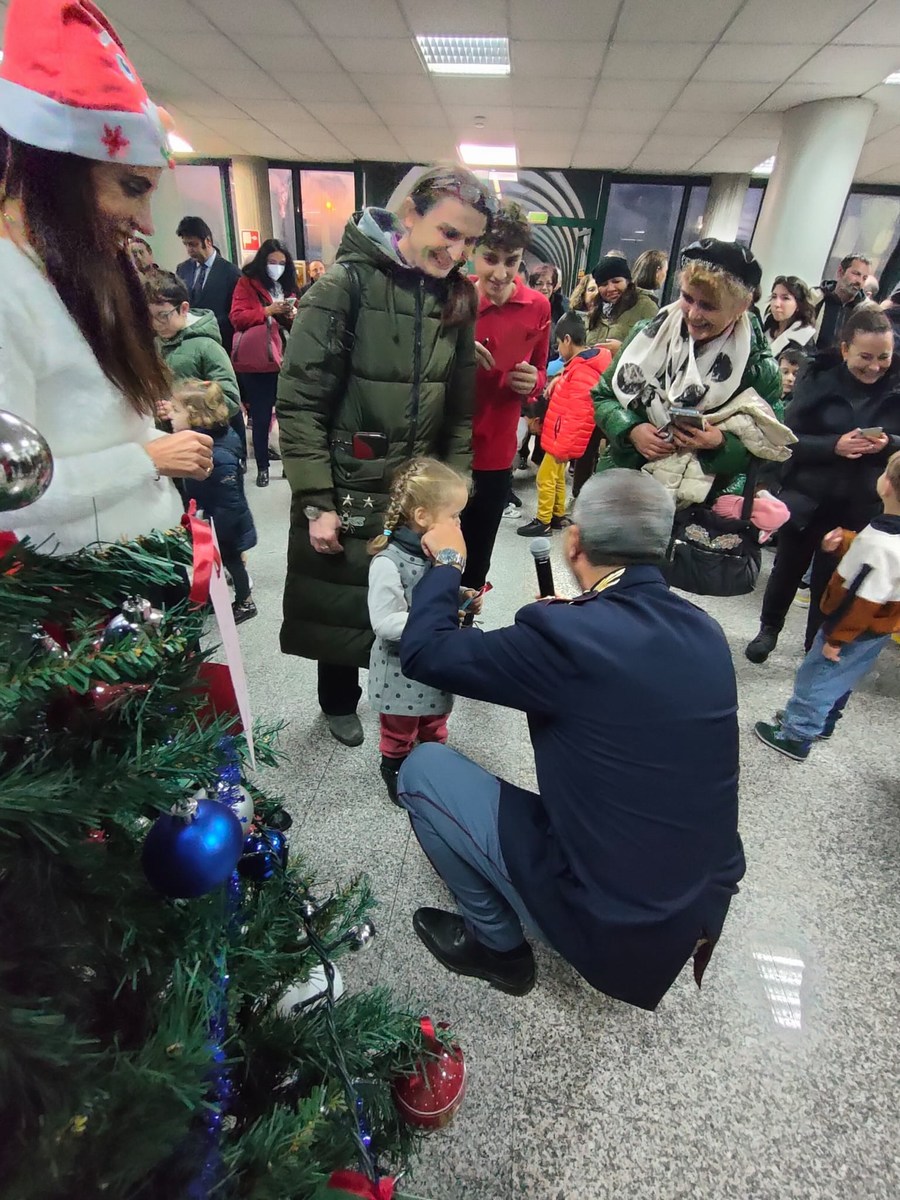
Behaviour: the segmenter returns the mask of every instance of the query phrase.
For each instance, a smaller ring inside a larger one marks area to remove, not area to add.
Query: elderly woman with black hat
[[[682,251],[678,299],[650,320],[636,325],[594,391],[596,421],[609,442],[597,470],[618,467],[649,470],[675,491],[678,504],[697,502],[725,491],[741,491],[750,455],[779,462],[787,459],[793,436],[780,422],[782,414],[780,374],[758,320],[749,312],[753,289],[761,279],[761,268],[749,250],[735,243],[703,238]],[[672,410],[695,410],[697,418],[674,415]]]
[[[633,281],[630,268],[626,259],[620,255],[610,254],[601,259],[591,273],[598,287],[598,302],[589,320],[587,345],[605,347],[613,354],[617,353],[625,339],[637,323],[653,317],[658,309],[657,301],[650,293],[639,289]]]

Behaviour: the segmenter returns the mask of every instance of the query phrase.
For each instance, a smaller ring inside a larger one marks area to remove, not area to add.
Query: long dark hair
[[[296,295],[299,289],[294,262],[290,251],[286,245],[277,239],[267,239],[262,244],[252,260],[243,269],[243,274],[261,285],[269,293],[273,282],[267,272],[267,260],[269,255],[275,252],[281,252],[286,256],[285,269],[279,281],[285,295]]]
[[[815,311],[808,285],[800,277],[780,275],[774,279],[770,292],[778,285],[782,285],[797,303],[797,307],[795,320],[799,319],[804,326],[814,325],[816,318]],[[768,330],[773,329],[776,323],[771,313],[767,312],[764,328]]]
[[[0,130],[0,194],[21,201],[26,219],[28,240],[43,262],[48,277],[93,352],[105,375],[138,414],[153,415],[157,402],[169,399],[172,377],[158,354],[140,276],[125,246],[112,255],[102,239],[91,176],[91,161],[75,155],[45,150],[19,142]]]
[[[442,199],[450,197],[469,205],[484,216],[487,222],[485,236],[490,234],[493,219],[499,207],[492,192],[475,176],[464,168],[455,166],[431,169],[420,176],[408,195],[417,213],[423,215]],[[476,289],[466,275],[463,266],[457,266],[443,279],[444,289],[439,293],[442,297],[442,324],[449,328],[474,324],[478,311],[478,299]]]
[[[620,297],[611,308],[608,315],[605,319],[608,323],[614,323],[622,313],[626,312],[637,304],[639,297],[638,288],[634,281],[630,280],[626,288]],[[602,312],[602,304],[598,304],[597,308]]]

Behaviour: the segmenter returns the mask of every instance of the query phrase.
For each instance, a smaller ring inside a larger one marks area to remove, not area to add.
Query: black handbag
[[[705,504],[694,504],[676,512],[664,573],[670,586],[696,595],[728,597],[748,594],[754,590],[761,568],[761,550],[758,530],[750,522],[754,496],[757,469],[755,459],[748,470],[740,518],[721,517]]]

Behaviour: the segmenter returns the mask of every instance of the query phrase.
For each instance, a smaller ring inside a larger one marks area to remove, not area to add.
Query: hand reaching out
[[[826,534],[822,539],[821,546],[822,551],[829,553],[835,553],[840,549],[843,542],[844,531],[841,527],[837,527]]]

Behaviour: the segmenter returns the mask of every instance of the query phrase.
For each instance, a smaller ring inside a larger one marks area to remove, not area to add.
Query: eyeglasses
[[[445,176],[439,176],[430,180],[422,190],[431,193],[442,193],[454,196],[462,203],[471,206],[489,216],[495,216],[499,210],[499,201],[494,195],[478,185],[458,179],[455,175],[449,173]]]
[[[171,317],[179,311],[174,307],[163,313],[153,314],[151,318],[154,325],[162,325],[167,324]]]

